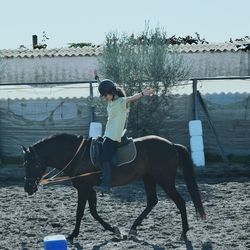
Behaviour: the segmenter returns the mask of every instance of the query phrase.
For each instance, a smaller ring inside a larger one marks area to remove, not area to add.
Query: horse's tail
[[[178,157],[179,165],[182,168],[185,181],[196,210],[197,211],[199,212],[200,216],[202,219],[206,219],[206,214],[202,203],[200,194],[196,180],[194,171],[193,167],[193,163],[190,155],[187,149],[187,148],[182,145],[176,144],[174,144],[176,149],[178,153]]]

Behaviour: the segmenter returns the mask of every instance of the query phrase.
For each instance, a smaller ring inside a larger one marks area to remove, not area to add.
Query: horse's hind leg
[[[144,184],[145,189],[147,198],[147,205],[143,212],[142,212],[134,222],[130,230],[129,234],[132,235],[136,235],[136,229],[142,222],[151,211],[153,208],[158,202],[156,191],[156,184],[153,178],[149,175],[148,175],[143,178]]]
[[[113,227],[102,219],[99,215],[97,211],[97,201],[96,192],[92,189],[89,196],[88,201],[91,215],[92,215],[94,219],[98,221],[103,227],[106,230],[108,230],[118,235],[120,235],[120,232],[118,228],[117,227]]]
[[[183,230],[182,232],[181,239],[186,239],[186,234],[189,229],[187,218],[185,201],[184,200],[176,189],[175,184],[176,183],[171,183],[171,184],[164,182],[166,183],[159,183],[159,184],[167,194],[174,202],[179,210],[180,210],[182,221],[182,226]]]

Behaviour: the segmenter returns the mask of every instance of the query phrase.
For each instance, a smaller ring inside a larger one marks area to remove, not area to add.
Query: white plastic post
[[[203,135],[202,126],[202,124],[200,120],[193,120],[189,122],[189,132],[190,136],[198,136]]]
[[[89,132],[89,137],[96,138],[99,136],[102,136],[102,124],[97,122],[92,122],[90,123]]]
[[[191,154],[194,165],[198,167],[204,167],[205,165],[204,145],[203,140],[202,124],[200,120],[193,120],[189,122],[189,128],[190,142]]]
[[[190,139],[190,143],[191,151],[193,152],[200,151],[204,151],[204,148],[203,139],[202,135],[194,135],[196,136],[191,136]]]
[[[204,151],[194,151],[196,152],[191,152],[192,159],[195,166],[200,167],[204,167],[205,165],[205,160]]]

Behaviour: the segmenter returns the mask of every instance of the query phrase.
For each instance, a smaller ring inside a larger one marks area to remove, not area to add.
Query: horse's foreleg
[[[97,211],[97,201],[96,192],[92,189],[89,196],[88,201],[91,215],[92,215],[94,219],[98,221],[103,227],[106,230],[108,230],[118,235],[120,235],[120,232],[118,228],[117,227],[113,227],[102,219],[99,215]]]
[[[88,193],[81,191],[83,190],[78,189],[78,200],[76,216],[76,222],[75,227],[72,233],[68,236],[68,240],[72,240],[79,235],[80,226],[81,222],[84,212],[88,196]]]
[[[153,208],[158,202],[156,191],[156,184],[152,177],[150,176],[146,176],[143,178],[144,184],[144,185],[147,197],[147,205],[143,212],[140,214],[133,224],[130,230],[129,235],[136,235],[136,229],[142,222],[151,211]]]

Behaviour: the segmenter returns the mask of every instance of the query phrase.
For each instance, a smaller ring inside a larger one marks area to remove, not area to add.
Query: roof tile
[[[0,50],[0,58],[23,58],[46,57],[62,57],[66,56],[70,57],[85,56],[99,56],[102,52],[102,46],[96,46],[94,47],[72,48],[65,48],[43,49],[16,49],[12,50],[6,49]],[[235,52],[245,48],[242,46],[242,42],[240,43],[233,42],[235,43],[220,43],[214,44],[216,43],[208,44],[193,44],[169,45],[169,51],[172,52],[174,51],[184,53],[207,52],[218,52],[231,51]]]

